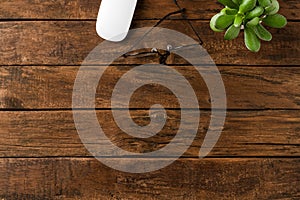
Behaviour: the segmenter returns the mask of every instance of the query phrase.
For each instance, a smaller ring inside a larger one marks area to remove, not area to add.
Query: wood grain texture
[[[300,116],[299,111],[232,111],[227,113],[227,117],[221,137],[209,156],[218,157],[271,156],[300,156],[300,141],[299,137],[300,123]],[[91,156],[84,147],[75,128],[72,111],[64,111],[22,112],[0,112],[1,119],[0,124],[0,157],[26,157],[69,156]],[[98,120],[103,130],[114,144],[128,151],[137,152],[148,152],[160,149],[169,143],[177,133],[179,124],[188,124],[190,120],[194,117],[193,114],[187,119],[180,121],[180,111],[167,110],[167,114],[165,127],[155,136],[145,139],[136,138],[126,134],[116,125],[112,116],[111,111],[97,111]],[[205,135],[209,127],[210,117],[210,113],[202,110],[199,125],[198,133],[192,145],[184,155],[184,157],[197,157]],[[136,111],[131,111],[131,116],[136,123],[142,126],[147,125],[150,121],[149,115],[148,111],[138,110]],[[158,111],[150,116],[160,119],[164,117]],[[212,126],[210,129],[214,131],[217,127]],[[117,156],[126,156],[126,154],[121,154]]]
[[[154,172],[142,174],[131,174],[116,171],[96,161],[85,148],[77,133],[71,109],[71,98],[74,81],[80,65],[91,50],[102,41],[95,32],[95,21],[101,0],[58,0],[54,1],[32,0],[1,0],[0,11],[0,200],[95,199],[189,199],[243,200],[262,199],[273,199],[292,200],[300,199],[300,131],[299,94],[300,80],[299,75],[300,57],[299,0],[279,0],[281,7],[280,13],[285,15],[290,23],[283,29],[270,29],[273,35],[273,42],[263,42],[260,54],[251,53],[245,48],[242,36],[233,41],[223,41],[223,33],[215,33],[209,29],[209,19],[223,7],[217,1],[191,0],[178,0],[180,5],[186,8],[186,13],[204,42],[204,47],[217,64],[225,84],[228,100],[228,107],[233,110],[228,111],[224,129],[218,142],[207,158],[198,160],[198,154],[211,119],[209,94],[202,79],[186,61],[172,54],[166,62],[184,75],[194,88],[202,108],[197,137],[182,157],[168,167]],[[100,83],[96,96],[97,117],[104,131],[113,143],[125,150],[133,152],[147,152],[157,150],[168,144],[176,134],[180,121],[179,105],[171,91],[156,85],[149,85],[139,89],[131,99],[131,118],[138,124],[144,126],[150,123],[148,108],[155,103],[159,103],[168,108],[167,115],[161,115],[158,111],[150,115],[158,120],[166,119],[166,125],[157,135],[146,139],[138,139],[126,134],[118,128],[111,114],[110,93],[116,82],[125,72],[137,65],[158,62],[158,56],[147,56],[137,58],[120,58],[108,69]],[[177,9],[172,0],[139,0],[132,28],[151,27],[163,16]],[[195,35],[186,22],[177,14],[159,26],[179,31],[195,39]],[[124,153],[119,161],[129,163],[135,169],[140,168]],[[188,124],[193,117],[193,113],[181,123]],[[114,49],[107,48],[104,52],[111,54]],[[116,157],[107,157],[116,162]],[[219,127],[209,127],[212,131]],[[79,111],[85,113],[91,111]]]
[[[40,22],[8,22],[0,23],[0,33],[2,36],[0,39],[0,65],[80,65],[88,54],[93,49],[102,41],[97,35],[95,31],[95,22],[69,21],[71,22],[59,21],[55,22],[49,21],[42,21]],[[249,52],[245,47],[242,35],[237,39],[233,41],[224,41],[223,34],[214,32],[210,30],[208,21],[193,21],[193,23],[204,42],[203,46],[208,52],[216,64],[229,65],[233,64],[238,65],[299,65],[300,61],[300,50],[298,47],[300,43],[299,37],[300,33],[297,22],[290,22],[286,28],[278,30],[272,28],[271,32],[276,33],[272,42],[268,42],[263,43],[262,48],[259,54]],[[160,26],[179,31],[192,37],[196,38],[195,34],[184,21],[176,20],[171,20],[164,23]],[[135,58],[121,58],[115,60],[115,64],[131,64],[158,63],[158,57],[146,57],[141,59]],[[133,28],[153,26],[156,21],[149,20],[143,21],[133,22]],[[170,64],[186,64],[186,61],[176,56],[171,56],[167,63]],[[106,53],[112,53],[113,49],[107,48]]]
[[[109,168],[101,164],[96,159],[76,158],[54,159],[48,158],[43,159],[0,159],[0,197],[7,200],[14,199],[29,199],[33,200],[44,199],[171,199],[213,199],[224,200],[239,199],[243,200],[254,199],[300,199],[300,190],[299,186],[300,174],[299,168],[300,164],[300,159],[206,159],[202,160],[196,159],[189,159],[179,160],[165,168],[151,173],[141,174],[129,174],[116,171]]]
[[[96,19],[101,0],[69,0],[67,1],[63,0],[49,1],[37,0],[33,1],[29,0],[16,0],[12,1],[8,0],[2,0],[0,10],[0,19],[55,19],[70,19],[75,20]],[[176,11],[177,9],[172,0],[145,0],[137,2],[138,4],[135,15],[135,19],[157,19],[162,17],[170,12]],[[217,3],[217,0],[212,1],[200,0],[178,0],[179,4],[186,9],[187,17],[191,19],[209,19],[222,8],[221,4]],[[295,20],[299,20],[300,16],[298,11],[300,7],[299,1],[293,0],[279,0],[281,7],[280,13],[284,13],[288,19]]]
[[[74,84],[79,67],[75,66],[5,66],[0,68],[0,108],[5,109],[70,109],[72,106],[72,94]],[[219,67],[224,83],[227,95],[227,105],[229,109],[268,109],[272,108],[289,109],[300,109],[300,74],[298,68],[290,67],[258,67],[226,66],[224,67]],[[167,108],[180,108],[177,99],[173,93],[168,89],[158,85],[146,85],[137,91],[132,97],[130,107],[133,108],[148,108],[152,105],[158,103]],[[99,84],[96,96],[96,108],[110,108],[110,105],[112,92],[117,82],[123,75],[135,67],[123,66],[111,66],[108,67]],[[211,108],[210,97],[206,84],[197,71],[191,66],[175,66],[172,68],[179,72],[191,83],[198,98],[199,104],[201,108]],[[176,80],[173,76],[165,74],[165,78],[172,82]],[[99,66],[100,69],[105,66]],[[186,87],[178,85],[178,87]],[[128,80],[129,83],[133,80]]]

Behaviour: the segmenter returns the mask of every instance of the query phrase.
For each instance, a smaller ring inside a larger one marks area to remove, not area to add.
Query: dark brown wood
[[[181,159],[166,168],[154,172],[143,174],[129,174],[116,171],[105,166],[96,160],[91,158],[70,158],[60,159],[44,158],[42,159],[0,159],[0,197],[4,199],[29,199],[33,200],[44,199],[162,199],[213,199],[224,200],[239,199],[243,200],[254,199],[298,199],[300,190],[299,186],[300,174],[300,159],[206,159],[202,160],[198,159]]]
[[[95,22],[63,21],[51,22],[53,21],[43,21],[41,22],[6,22],[0,24],[0,31],[1,35],[0,46],[0,65],[80,65],[91,50],[95,48],[102,40],[97,35],[95,29]],[[272,42],[268,42],[263,43],[260,53],[252,53],[247,50],[244,44],[242,35],[237,39],[233,41],[224,41],[222,33],[214,33],[209,27],[209,22],[197,21],[192,22],[201,36],[204,43],[203,47],[205,48],[217,64],[228,65],[232,64],[237,65],[299,65],[300,62],[299,53],[300,39],[299,41],[300,30],[297,22],[290,22],[286,28],[280,30],[272,29],[271,33],[276,33]],[[184,21],[180,20],[167,21],[160,26],[179,31],[195,39],[197,38],[194,33]],[[115,61],[116,64],[134,64],[157,63],[158,57],[145,57],[144,59],[130,58],[121,58]],[[157,22],[150,19],[146,21],[134,21],[133,28],[152,26]],[[168,60],[168,64],[186,64],[184,60],[174,56]],[[107,48],[105,53],[111,53],[114,49]]]
[[[235,157],[248,156],[300,156],[300,141],[298,133],[300,128],[300,116],[299,111],[232,111],[227,113],[226,123],[218,142],[212,151],[209,156]],[[34,157],[57,156],[91,156],[84,147],[75,128],[72,112],[68,111],[30,112],[17,112],[0,112],[1,117],[0,126],[0,157]],[[167,110],[168,115],[166,124],[162,131],[155,136],[145,139],[139,139],[126,134],[118,128],[112,117],[111,111],[98,111],[98,118],[103,130],[114,144],[128,151],[141,152],[147,152],[157,150],[168,144],[176,134],[180,123],[185,124],[189,123],[194,116],[192,115],[187,119],[180,121],[180,111],[175,111]],[[186,157],[197,157],[205,135],[209,126],[210,118],[210,113],[206,111],[202,111],[197,135],[189,150],[183,155]],[[140,125],[147,125],[150,119],[148,111],[131,111],[132,119]],[[156,117],[163,117],[159,113]],[[213,130],[217,127],[209,127]]]
[[[75,66],[9,66],[0,68],[0,80],[1,84],[0,97],[0,108],[9,109],[70,109],[72,105],[72,97],[73,87],[79,67]],[[226,89],[228,106],[229,109],[266,109],[270,108],[291,109],[300,109],[300,95],[300,74],[298,68],[290,67],[238,67],[226,66],[224,67],[219,67],[224,83]],[[177,99],[167,88],[156,85],[146,85],[135,93],[132,97],[130,107],[133,108],[148,108],[155,103],[159,103],[168,108],[180,108]],[[96,96],[96,108],[110,108],[110,104],[112,91],[118,80],[129,70],[134,67],[122,66],[110,66],[103,76],[99,85]],[[179,71],[192,85],[198,98],[200,107],[203,108],[211,108],[210,97],[205,83],[196,70],[190,66],[178,66],[173,68]],[[175,80],[172,76],[166,75],[170,82]]]
[[[300,148],[299,75],[300,57],[299,0],[279,0],[281,7],[280,13],[285,15],[290,23],[283,29],[270,29],[273,35],[273,42],[263,42],[261,52],[252,54],[245,48],[242,35],[235,41],[224,41],[222,33],[215,33],[209,29],[209,19],[223,7],[217,1],[191,0],[178,0],[179,4],[186,9],[186,13],[204,42],[203,46],[218,65],[226,88],[229,112],[219,141],[210,153],[208,158],[198,159],[198,154],[210,122],[210,101],[206,86],[193,68],[177,56],[171,55],[166,62],[184,75],[194,88],[202,108],[197,137],[182,157],[168,167],[154,172],[142,174],[132,174],[120,172],[103,165],[91,156],[82,143],[75,128],[71,107],[71,98],[74,80],[80,65],[91,50],[102,41],[95,32],[95,21],[101,0],[59,0],[53,1],[31,0],[1,0],[0,11],[0,177],[0,200],[89,199],[214,199],[218,200],[231,199],[300,199]],[[127,151],[140,152],[154,151],[167,145],[177,132],[180,121],[179,105],[171,91],[156,85],[146,86],[138,90],[131,100],[131,116],[138,125],[147,125],[150,121],[148,109],[152,104],[159,103],[168,108],[166,125],[160,133],[153,137],[145,139],[134,138],[121,131],[114,122],[110,109],[110,93],[116,82],[126,71],[139,64],[158,63],[158,56],[148,56],[136,58],[118,58],[104,75],[96,94],[96,104],[99,123],[111,141],[116,145]],[[177,10],[172,0],[139,0],[132,28],[151,27],[161,18],[170,12]],[[179,31],[195,39],[195,35],[186,22],[177,14],[159,26]],[[140,168],[123,153],[119,155],[122,162],[131,163],[135,169]],[[152,116],[158,120],[166,117],[156,112]],[[107,47],[104,52],[110,54],[116,49]],[[194,114],[181,123],[189,123]]]
[[[64,0],[48,1],[38,0],[34,1],[26,0],[16,0],[12,1],[8,0],[2,0],[0,10],[0,19],[74,19],[96,19],[101,0],[76,0],[62,1]],[[144,0],[138,2],[138,6],[136,10],[135,17],[137,19],[154,19],[161,18],[170,12],[176,11],[177,8],[173,2],[173,0]],[[178,0],[179,4],[187,10],[187,17],[191,19],[209,19],[222,8],[221,4],[217,3],[217,0],[212,1],[200,0]],[[299,20],[300,16],[298,11],[300,7],[299,2],[294,0],[279,0],[281,7],[280,13],[284,13],[288,19],[295,20]]]

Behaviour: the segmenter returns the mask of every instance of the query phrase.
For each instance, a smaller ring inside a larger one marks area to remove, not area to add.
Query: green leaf
[[[236,27],[233,25],[231,25],[227,30],[224,36],[224,39],[227,40],[232,40],[238,37],[238,36],[240,32],[241,27]]]
[[[245,18],[248,19],[253,19],[253,18],[261,16],[264,12],[264,8],[260,6],[257,6],[257,7],[248,13]]]
[[[221,13],[222,13],[226,15],[235,15],[239,12],[238,11],[237,9],[232,9],[227,7],[223,9],[222,8]]]
[[[230,8],[234,8],[238,9],[238,5],[236,4],[231,0],[218,0],[219,2],[225,6],[229,7]]]
[[[248,49],[253,52],[258,52],[260,50],[261,44],[260,40],[259,39],[253,30],[253,29],[246,26],[244,32],[244,36],[245,44]]]
[[[254,18],[248,22],[247,23],[246,25],[249,26],[255,26],[259,24],[261,19],[258,17],[256,17]]]
[[[249,11],[250,11],[255,8],[257,1],[258,0],[243,0],[241,6],[240,4],[239,10],[241,13],[245,13]]]
[[[255,32],[259,39],[260,38],[262,40],[267,41],[271,41],[272,39],[272,34],[261,24],[256,25],[258,26],[253,27],[254,32]]]
[[[240,5],[241,4],[241,0],[232,0],[236,5]]]
[[[272,0],[272,1],[271,5],[265,8],[265,14],[269,15],[273,15],[277,13],[279,11],[280,7],[279,2],[276,0]]]
[[[244,15],[242,14],[238,14],[235,16],[234,25],[236,27],[240,27],[244,19]]]
[[[264,9],[265,8],[271,5],[271,0],[258,0],[260,7],[261,5]]]
[[[228,27],[232,24],[233,24],[235,16],[233,15],[220,15],[220,16],[216,18],[215,25],[216,28],[222,30],[222,29],[226,29]]]
[[[287,22],[286,18],[283,15],[277,14],[273,15],[269,15],[262,20],[267,26],[274,28],[284,28],[282,27],[286,26]]]
[[[219,13],[215,15],[211,18],[210,25],[210,27],[213,31],[218,32],[222,32],[225,30],[217,29],[215,25],[216,25],[216,21],[219,16],[224,15],[220,13]]]

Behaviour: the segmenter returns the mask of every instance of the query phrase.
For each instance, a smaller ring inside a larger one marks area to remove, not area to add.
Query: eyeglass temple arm
[[[184,8],[182,9],[177,0],[173,0],[173,1],[179,9],[183,10],[181,13],[183,17],[191,27],[193,31],[196,35],[199,41],[200,41],[200,45],[204,44],[203,43],[203,42],[200,36],[193,25],[192,24],[187,18],[185,14],[184,13],[185,9]]]

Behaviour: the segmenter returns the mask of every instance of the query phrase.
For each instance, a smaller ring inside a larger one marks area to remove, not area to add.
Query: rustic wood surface
[[[0,19],[14,19],[18,20],[23,19],[31,20],[44,19],[50,19],[55,20],[59,19],[72,20],[92,20],[96,18],[101,0],[67,0],[45,1],[39,0],[35,1],[29,0],[16,0],[10,1],[6,0],[1,2],[0,15]],[[138,2],[137,9],[135,15],[135,19],[160,19],[168,13],[178,9],[173,2],[173,0],[144,0]],[[222,7],[217,1],[195,0],[178,0],[178,3],[183,7],[187,9],[188,19],[210,19],[214,14],[214,13],[219,11]],[[285,14],[288,19],[293,20],[300,20],[300,14],[298,10],[300,7],[300,3],[296,0],[280,0],[281,12]]]
[[[296,67],[289,67],[285,66],[273,67],[254,66],[249,67],[241,66],[220,66],[219,69],[222,76],[227,94],[228,108],[231,109],[300,109],[300,70]],[[70,109],[72,105],[72,99],[73,85],[80,66],[1,66],[0,71],[1,75],[0,108],[9,110],[18,109]],[[161,86],[155,85],[145,85],[132,97],[132,101],[130,105],[133,108],[148,108],[155,103],[159,103],[163,105],[167,108],[178,108],[179,106],[175,96],[167,89]],[[96,98],[96,108],[110,108],[110,98],[114,87],[117,82],[124,73],[133,68],[128,66],[111,66],[106,71],[102,78],[97,91]],[[196,94],[201,108],[210,108],[210,98],[207,87],[205,83],[197,71],[192,66],[174,66],[173,68],[177,70],[186,77],[194,88]],[[170,75],[165,77],[171,79]],[[157,95],[153,96],[154,91]],[[143,97],[139,96],[142,92]]]
[[[286,159],[282,158],[272,159],[204,159],[200,163],[198,159],[180,159],[170,166],[150,174],[131,174],[119,172],[111,169],[99,163],[97,160],[89,158],[43,158],[35,159],[12,158],[8,159],[0,159],[0,168],[1,182],[0,197],[4,199],[50,199],[78,199],[79,196],[86,200],[93,199],[213,199],[223,200],[240,199],[244,200],[253,199],[300,199],[299,188],[299,159]],[[23,180],[18,183],[17,180]]]
[[[1,23],[0,32],[1,36],[0,57],[0,65],[80,65],[89,52],[97,46],[102,40],[96,33],[94,21],[9,21]],[[291,65],[299,65],[300,61],[299,53],[300,39],[299,40],[300,31],[296,22],[290,22],[285,29],[278,30],[274,29],[269,30],[274,34],[273,42],[263,42],[260,53],[256,54],[248,51],[244,45],[242,34],[237,40],[231,41],[225,41],[222,34],[212,32],[209,26],[209,21],[197,20],[191,21],[204,42],[203,46],[208,52],[214,60],[216,64],[225,65],[282,65],[286,66]],[[183,20],[172,20],[161,23],[160,27],[176,30],[188,35],[195,39],[197,38],[193,32]],[[157,63],[158,58],[152,57],[143,59],[129,58],[121,58],[116,60],[114,64],[142,64],[146,61],[148,63]],[[147,27],[155,25],[158,20],[139,20],[133,22],[133,27]],[[188,64],[183,60],[176,57],[168,61],[168,64]]]
[[[300,139],[298,133],[300,129],[300,115],[299,111],[231,111],[228,112],[224,130],[216,146],[209,155],[212,157],[247,157],[251,156],[258,157],[266,157],[283,156],[296,157],[300,156]],[[0,156],[7,157],[32,157],[47,156],[66,157],[77,156],[91,156],[84,147],[76,131],[71,111],[11,111],[0,113],[3,119],[0,123]],[[163,147],[174,137],[179,126],[178,119],[181,111],[167,110],[168,117],[166,125],[157,136],[146,139],[137,139],[122,132],[115,123],[111,111],[97,111],[99,121],[104,131],[113,143],[129,151],[138,152],[153,151]],[[209,126],[210,112],[202,110],[198,133],[194,142],[184,156],[187,157],[197,157],[201,145],[205,134]],[[130,112],[132,117],[139,125],[146,125],[150,121],[148,111],[142,110],[134,110]],[[183,124],[189,123],[189,119],[187,119]],[[211,127],[212,130],[217,127]]]
[[[210,99],[206,84],[193,68],[184,60],[173,55],[166,62],[185,76],[195,90],[201,111],[198,133],[192,145],[181,158],[166,168],[151,173],[139,174],[124,173],[111,169],[97,161],[85,148],[76,131],[72,113],[72,93],[74,81],[81,64],[90,51],[102,41],[95,32],[95,21],[101,0],[59,0],[55,1],[31,0],[2,0],[0,4],[0,200],[31,199],[204,199],[285,199],[300,199],[300,47],[300,13],[300,2],[296,0],[279,0],[281,7],[280,13],[285,15],[289,21],[287,26],[282,30],[270,29],[273,34],[273,42],[263,42],[260,54],[250,53],[244,46],[242,36],[233,41],[224,41],[222,34],[212,32],[209,27],[209,19],[223,7],[217,1],[191,0],[178,0],[179,4],[186,9],[187,17],[195,27],[204,42],[203,46],[215,61],[222,76],[227,93],[228,111],[222,135],[214,148],[206,159],[197,159],[198,154],[210,122]],[[99,84],[96,95],[97,117],[106,134],[114,144],[128,151],[137,152],[147,152],[159,149],[167,145],[174,136],[179,125],[180,108],[175,96],[166,88],[155,85],[147,85],[139,89],[132,98],[130,105],[132,118],[138,125],[146,125],[150,122],[149,107],[158,103],[167,108],[166,124],[162,131],[153,137],[145,139],[134,138],[121,131],[113,120],[110,102],[111,93],[116,83],[121,76],[136,65],[148,63],[157,63],[159,57],[153,56],[134,58],[119,58],[106,71]],[[169,13],[178,9],[172,0],[139,0],[132,28],[153,26],[159,19]],[[186,34],[195,39],[195,35],[184,20],[175,15],[160,25]],[[121,162],[131,162],[124,154]],[[100,63],[99,69],[108,63]]]

